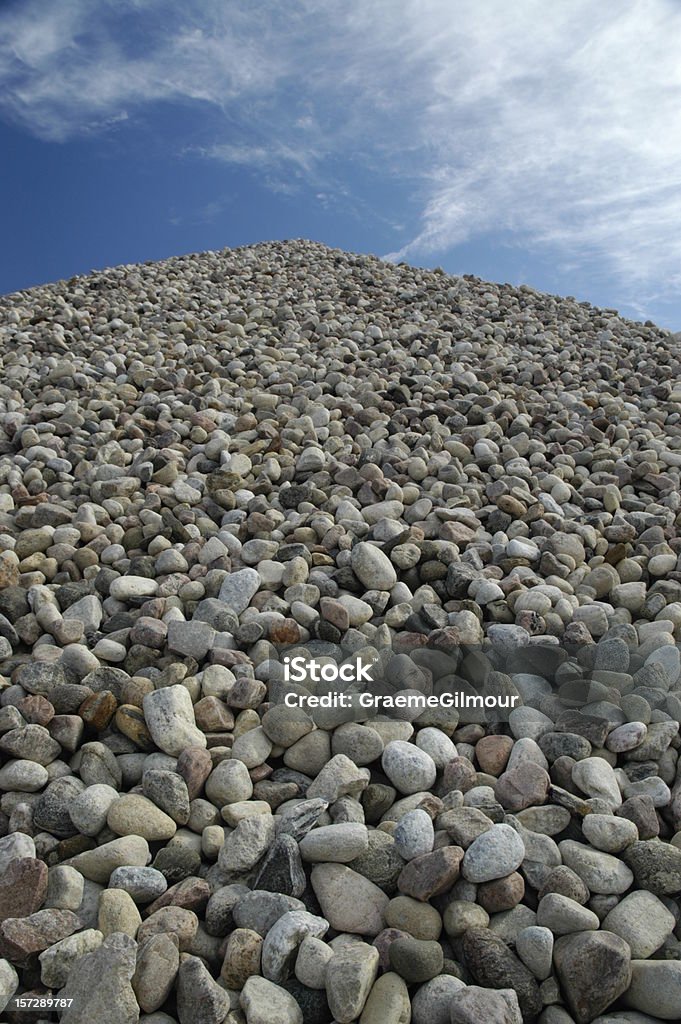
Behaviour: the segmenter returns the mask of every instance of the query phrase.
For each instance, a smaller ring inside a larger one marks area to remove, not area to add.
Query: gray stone
[[[631,963],[632,973],[631,984],[623,997],[627,1005],[641,1012],[651,1014],[655,1020],[679,1020],[681,1016],[681,960],[656,960],[636,959]]]
[[[48,877],[48,886],[47,895],[44,906],[70,910],[77,913],[83,899],[84,883],[83,876],[75,869],[66,865],[58,864],[49,868]]]
[[[551,974],[554,937],[549,927],[530,925],[520,931],[516,938],[516,953],[538,980],[543,981]]]
[[[110,596],[117,600],[125,602],[142,597],[150,597],[156,594],[158,587],[157,581],[143,577],[130,575],[131,576],[121,576],[113,580],[109,589]]]
[[[603,930],[615,933],[627,942],[631,950],[632,957],[636,960],[648,959],[665,941],[671,934],[676,925],[675,917],[667,908],[662,901],[650,892],[642,891],[634,891],[623,898],[607,915],[602,923]]]
[[[351,558],[351,564],[354,573],[367,590],[391,590],[397,581],[397,575],[394,567],[387,556],[380,548],[366,542],[361,542],[352,547]]]
[[[443,974],[419,986],[413,995],[411,1007],[412,1017],[412,1024],[450,1024],[450,1009],[454,1004],[459,991],[465,987],[463,982],[457,977],[447,974]]]
[[[389,901],[387,895],[376,885],[345,865],[328,863],[315,865],[311,874],[311,883],[325,918],[334,929],[341,932],[349,932],[360,935],[376,936],[385,926],[384,914]]]
[[[60,744],[51,737],[47,729],[37,724],[29,724],[20,728],[10,730],[0,737],[0,750],[17,759],[32,761],[44,766],[51,764],[58,757],[61,752]]]
[[[676,894],[681,891],[681,849],[657,839],[635,842],[624,851],[623,859],[630,868],[639,888],[647,890],[659,896]]]
[[[291,911],[305,911],[305,904],[298,899],[284,894],[258,890],[250,891],[244,887],[234,886],[228,886],[227,889],[232,890],[242,889],[242,893],[236,893],[230,901],[233,908],[234,921],[238,927],[251,929],[264,937],[279,918]],[[219,890],[209,901],[209,912],[211,902],[216,899],[223,890]]]
[[[136,903],[143,904],[151,902],[159,897],[166,891],[168,884],[163,874],[154,868],[139,866],[121,866],[115,868],[111,873],[108,883],[110,888],[118,888],[127,892]]]
[[[385,773],[400,793],[407,795],[430,789],[435,781],[437,769],[432,757],[414,744],[398,740],[387,743],[382,756],[382,766]]]
[[[175,772],[155,769],[151,769],[144,772],[142,782],[144,795],[169,816],[179,825],[184,825],[189,821],[190,813],[190,802],[187,786],[183,778]]]
[[[295,964],[295,974],[297,979],[308,988],[320,990],[325,988],[326,967],[334,952],[329,945],[312,935],[306,935],[298,948]]]
[[[391,944],[388,951],[390,964],[394,971],[409,984],[420,983],[430,980],[442,973],[443,965],[443,952],[441,944],[434,940],[421,940],[408,936],[397,938]]]
[[[321,799],[331,803],[346,795],[357,795],[365,789],[369,782],[368,770],[358,767],[349,758],[342,754],[337,754],[329,761],[307,789],[307,799]]]
[[[282,915],[272,926],[265,937],[261,955],[263,976],[269,980],[279,984],[287,980],[291,972],[299,946],[307,936],[319,939],[326,934],[329,926],[328,922],[305,911],[292,911]]]
[[[259,588],[261,582],[258,572],[252,568],[245,568],[226,576],[222,584],[219,595],[219,600],[226,604],[231,611],[239,615],[248,607],[252,599]]]
[[[243,819],[234,830],[227,836],[224,844],[219,851],[218,861],[219,867],[224,871],[230,873],[243,873],[254,867],[267,851],[275,836],[274,822],[271,815],[259,815]]]
[[[565,864],[573,870],[580,877],[591,892],[605,895],[623,893],[630,887],[634,879],[632,871],[619,859],[609,854],[591,848],[572,840],[565,840],[558,845]]]
[[[486,1024],[521,1024],[523,1017],[521,1013],[516,992],[511,989],[492,989],[469,985],[457,991],[451,1005],[450,1016],[451,1024]]]
[[[406,984],[399,976],[392,972],[388,972],[377,979],[371,989],[360,1019],[360,1024],[408,1024],[411,1013],[409,994]]]
[[[130,982],[135,970],[135,941],[125,934],[115,934],[110,936],[96,949],[77,960],[72,967],[66,984],[60,993],[60,998],[73,1000],[61,1017],[62,1024],[89,1024],[93,1021],[106,1020],[108,1024],[137,1024],[139,1017],[139,1008]]]
[[[157,746],[167,754],[177,756],[188,746],[206,747],[206,735],[196,727],[193,708],[189,691],[183,685],[173,685],[146,694],[143,699],[143,708],[146,724]]]
[[[487,988],[497,989],[508,988],[514,989],[524,1019],[531,1019],[537,1016],[542,1006],[542,999],[536,979],[504,941],[488,929],[471,928],[465,933],[462,940],[464,960],[474,980]]]
[[[434,831],[432,820],[429,814],[421,809],[415,809],[402,816],[397,824],[394,833],[395,848],[399,854],[406,862],[433,851]]]
[[[284,989],[261,977],[251,976],[246,982],[242,990],[240,998],[240,1004],[245,1014],[247,1024],[272,1024],[273,1020],[280,1024],[303,1024],[303,1014],[296,1000]]]
[[[602,757],[589,757],[575,763],[572,770],[572,780],[588,797],[596,797],[606,802],[613,810],[621,805],[622,798],[613,769]]]
[[[173,819],[157,807],[151,800],[139,794],[131,793],[119,796],[110,806],[107,816],[107,825],[113,833],[123,836],[141,836],[151,842],[168,840],[175,834],[177,827]]]
[[[73,966],[81,957],[99,948],[104,940],[104,936],[101,931],[94,929],[87,929],[63,939],[39,954],[39,959],[41,967],[41,981],[47,988],[60,989],[66,984]]]
[[[638,830],[633,822],[625,818],[602,814],[588,814],[581,825],[584,836],[591,845],[602,851],[609,853],[619,853],[638,839]]]
[[[22,760],[15,760],[7,763],[0,771],[0,790],[5,791],[36,792],[40,790],[47,784],[49,778],[48,769],[34,761]]]
[[[66,863],[76,869],[86,878],[104,885],[108,883],[111,874],[115,868],[126,866],[144,867],[150,859],[149,845],[144,838],[137,836],[126,836],[103,844],[95,849],[85,851],[69,859]]]
[[[555,935],[565,935],[590,930],[597,930],[600,924],[599,919],[595,913],[566,896],[556,893],[549,893],[540,900],[537,910],[537,925],[550,930]]]
[[[241,761],[249,770],[264,763],[272,751],[272,743],[262,727],[247,730],[236,738],[232,746],[232,758]]]
[[[246,766],[239,760],[226,759],[220,762],[212,771],[205,784],[205,792],[208,799],[217,807],[250,799],[253,792],[253,785]]]
[[[15,832],[0,838],[0,875],[4,874],[11,863],[16,860],[36,857],[36,848],[32,837],[22,832]]]
[[[213,979],[203,962],[196,956],[187,956],[182,959],[179,969],[177,981],[177,1009],[179,1024],[222,1024],[230,1008],[230,998],[228,993]]]
[[[340,822],[333,825],[318,827],[307,833],[300,841],[299,846],[301,856],[305,861],[347,863],[364,854],[368,848],[368,837],[366,825],[352,822]]]
[[[360,942],[344,946],[334,953],[326,968],[326,994],[330,1010],[338,1024],[350,1024],[360,1016],[378,972],[379,951],[373,946]]]
[[[4,1010],[12,997],[17,990],[19,985],[19,977],[13,966],[5,959],[0,959],[0,1013]]]
[[[521,838],[515,830],[508,825],[497,824],[474,840],[465,852],[462,867],[462,873],[465,879],[476,884],[504,877],[517,869],[525,857],[525,847]]]
[[[104,784],[95,784],[88,787],[70,801],[68,810],[74,826],[82,835],[95,836],[99,834],[106,825],[109,808],[120,796],[119,792],[111,786]]]
[[[589,931],[561,937],[555,942],[554,961],[557,976],[567,1004],[577,1024],[588,1024],[627,990],[632,977],[631,956],[628,945],[618,936],[606,931]]]
[[[138,949],[135,972],[132,979],[132,986],[141,1009],[146,1013],[151,1013],[160,1008],[169,996],[176,978],[180,960],[177,938],[170,933],[160,933],[151,937]]]

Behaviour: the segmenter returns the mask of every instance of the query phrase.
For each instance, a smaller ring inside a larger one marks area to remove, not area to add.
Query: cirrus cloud
[[[388,258],[424,261],[479,239],[541,255],[583,275],[610,275],[613,293],[642,301],[672,296],[681,282],[681,77],[677,43],[681,29],[681,5],[671,0],[626,0],[600,5],[590,0],[485,0],[346,0],[338,5],[316,0],[229,0],[193,0],[105,0],[93,6],[88,0],[6,3],[0,14],[0,115],[43,139],[60,142],[151,116],[159,104],[191,107],[203,138],[172,138],[175,156],[189,150],[210,160],[250,167],[277,188],[287,173],[312,195],[335,195],[349,207],[363,199],[353,193],[353,168],[385,184],[397,183],[409,197],[410,217],[401,208],[380,213],[404,224]]]

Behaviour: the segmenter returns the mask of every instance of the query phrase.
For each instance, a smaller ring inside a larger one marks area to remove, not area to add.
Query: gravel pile
[[[0,1011],[7,1022],[54,1021],[54,1009],[19,1009],[15,997],[57,998],[61,1024],[511,1024],[640,1024],[681,1019],[681,772],[678,768],[681,710],[681,366],[678,337],[570,299],[381,262],[298,240],[118,268],[0,298]],[[505,698],[498,707],[362,706],[362,695],[439,697],[454,692]]]

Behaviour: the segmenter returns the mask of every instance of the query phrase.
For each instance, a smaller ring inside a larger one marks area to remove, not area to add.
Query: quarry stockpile
[[[64,1024],[532,1024],[645,1024],[681,1019],[681,772],[678,765],[681,711],[681,338],[585,303],[294,241],[270,243],[103,271],[0,298],[0,1013],[10,1024],[58,1019]]]

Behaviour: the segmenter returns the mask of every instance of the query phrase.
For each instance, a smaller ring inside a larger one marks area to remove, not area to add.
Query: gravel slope
[[[0,1001],[8,1021],[49,1019],[17,1015],[14,994],[51,992],[63,1001],[61,1024],[274,1024],[422,1024],[639,1022],[681,1018],[681,774],[680,565],[681,367],[679,337],[570,299],[407,267],[295,240],[108,270],[0,298]],[[507,699],[498,710],[360,708],[360,694],[442,696],[453,691]],[[323,667],[343,665],[373,681],[344,684],[351,708],[304,703],[336,689],[318,678]],[[301,679],[286,681],[284,658],[305,658]]]

